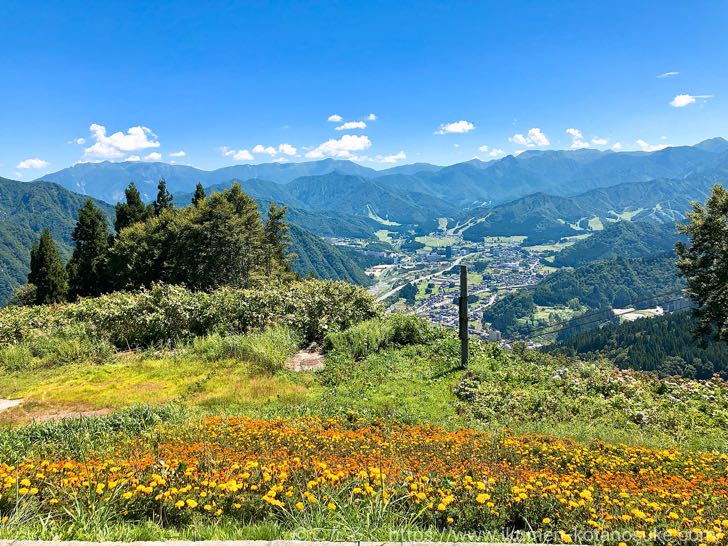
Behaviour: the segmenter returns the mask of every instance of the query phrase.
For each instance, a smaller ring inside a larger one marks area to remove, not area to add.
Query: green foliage
[[[159,282],[185,285],[194,290],[212,290],[224,286],[243,288],[259,285],[265,281],[290,279],[286,260],[282,261],[285,232],[281,211],[276,210],[275,233],[268,242],[256,203],[235,183],[229,190],[213,194],[194,207],[180,209],[160,208],[160,214],[126,228],[118,236],[109,252],[109,269],[113,276],[109,279],[114,289],[131,289]]]
[[[157,188],[158,190],[156,198],[153,204],[154,211],[157,216],[161,215],[165,211],[173,208],[173,198],[170,192],[168,191],[166,182],[164,179],[160,179]]]
[[[72,236],[75,246],[72,256],[67,265],[69,284],[69,297],[74,298],[81,296],[93,296],[101,294],[106,288],[108,283],[106,269],[106,255],[110,238],[106,219],[100,209],[96,207],[91,199],[87,199],[78,214],[79,219],[73,231]]]
[[[711,195],[704,205],[693,203],[693,210],[687,214],[688,223],[678,226],[679,231],[690,237],[689,246],[681,243],[677,245],[680,271],[687,281],[689,295],[699,306],[696,313],[698,320],[698,332],[703,335],[714,334],[719,339],[728,340],[728,191],[717,183],[712,189]]]
[[[323,347],[326,352],[343,352],[356,361],[384,348],[399,345],[409,345],[423,343],[439,336],[439,328],[426,320],[416,316],[395,314],[387,316],[385,320],[375,319],[362,322],[343,331],[332,333],[326,336]]]
[[[296,351],[301,344],[301,338],[295,331],[286,327],[276,327],[261,332],[245,335],[233,335],[223,336],[217,333],[208,336],[195,338],[188,347],[189,354],[211,361],[230,359],[249,362],[259,369],[268,373],[273,373],[282,369],[285,362],[289,355]]]
[[[62,262],[50,231],[44,228],[39,243],[31,248],[30,263],[30,270],[27,282],[35,287],[34,303],[39,304],[58,303],[66,300],[68,289],[68,282],[67,273]]]
[[[140,193],[132,181],[125,190],[125,203],[117,203],[115,207],[115,221],[114,226],[116,233],[120,233],[123,229],[143,220],[147,216],[148,210],[143,202]]]
[[[400,289],[398,293],[399,297],[404,299],[408,304],[414,304],[418,291],[417,286],[411,283],[408,283]]]
[[[701,379],[709,379],[715,374],[721,375],[724,379],[728,379],[728,343],[696,338],[692,335],[696,327],[696,320],[688,313],[677,313],[664,316],[627,322],[617,325],[610,325],[573,336],[554,347],[554,351],[591,358],[602,356],[608,358],[621,368],[625,368],[657,372],[660,376],[679,375]]]
[[[274,201],[269,206],[267,217],[263,229],[263,240],[266,247],[265,259],[266,275],[270,278],[273,274],[273,267],[283,268],[283,272],[290,270],[289,263],[295,256],[287,255],[286,251],[290,245],[289,236],[289,228],[284,219],[287,210],[286,206],[277,207]]]
[[[51,306],[13,307],[0,310],[0,344],[8,344],[29,339],[40,330],[50,332],[72,324],[86,325],[97,335],[120,347],[132,347],[168,343],[217,332],[221,334],[240,334],[275,324],[291,327],[302,335],[306,341],[321,340],[328,333],[346,328],[358,322],[377,316],[381,309],[364,289],[343,283],[308,280],[280,286],[272,286],[256,289],[241,289],[223,288],[211,293],[193,292],[178,286],[158,285],[136,292],[118,292],[63,305]]]
[[[193,196],[191,201],[193,206],[197,207],[206,197],[205,191],[201,183],[197,182]]]

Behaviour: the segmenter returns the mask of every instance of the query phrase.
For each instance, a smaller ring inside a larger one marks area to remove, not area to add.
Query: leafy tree
[[[71,258],[67,265],[69,284],[69,297],[74,298],[81,296],[93,296],[101,294],[107,287],[107,280],[105,276],[105,267],[106,255],[109,245],[109,233],[106,219],[102,212],[96,207],[91,199],[87,199],[79,211],[79,219],[72,234],[75,247]]]
[[[66,300],[68,289],[68,277],[54,241],[49,230],[44,228],[38,244],[32,247],[30,256],[31,266],[27,282],[35,286],[35,303],[40,304],[58,303]]]
[[[147,209],[142,200],[140,194],[134,183],[132,181],[125,191],[126,203],[117,203],[115,208],[116,216],[114,227],[117,234],[123,229],[135,223],[142,221],[146,217]]]
[[[689,237],[689,245],[678,243],[676,249],[679,258],[678,266],[688,285],[688,294],[699,305],[695,312],[698,319],[697,333],[701,335],[711,334],[719,339],[728,340],[728,191],[720,185],[715,185],[704,206],[698,203],[693,203],[692,211],[687,213],[687,223],[678,226],[678,230]]]
[[[164,210],[173,209],[173,198],[167,189],[166,181],[162,178],[158,184],[158,192],[153,205],[155,213],[158,217]]]
[[[263,229],[265,243],[268,248],[265,259],[266,263],[266,274],[271,277],[273,264],[277,263],[284,267],[286,270],[290,269],[290,261],[296,257],[286,256],[286,250],[290,245],[288,233],[288,226],[284,220],[287,209],[285,205],[277,207],[275,202],[272,202],[269,207],[267,219]]]
[[[201,183],[197,182],[194,194],[192,198],[192,202],[193,206],[197,207],[206,196],[204,189]]]

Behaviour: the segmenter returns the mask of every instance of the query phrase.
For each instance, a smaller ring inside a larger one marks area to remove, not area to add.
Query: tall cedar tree
[[[30,258],[31,265],[28,277],[28,282],[36,287],[35,294],[35,304],[43,304],[58,303],[66,300],[68,292],[68,279],[66,270],[62,262],[55,243],[49,230],[44,228],[39,241],[40,242],[32,246]]]
[[[695,314],[698,320],[697,335],[711,335],[719,339],[728,340],[728,191],[718,184],[713,187],[710,196],[704,206],[698,203],[693,203],[693,210],[687,213],[687,224],[678,225],[678,230],[689,237],[689,246],[683,243],[677,243],[678,266],[688,285],[688,294],[698,305]]]
[[[132,181],[125,190],[126,203],[117,203],[115,209],[116,215],[114,227],[117,234],[123,229],[143,220],[147,214],[147,209],[142,200],[139,192],[134,183]]]
[[[206,199],[206,195],[202,185],[199,181],[196,185],[194,194],[192,198],[192,203],[194,207],[198,207],[202,200]]]
[[[290,245],[288,224],[283,220],[288,208],[284,205],[277,207],[274,201],[269,206],[267,219],[264,228],[264,236],[267,249],[265,258],[266,268],[266,276],[271,277],[273,273],[273,265],[277,264],[285,269],[285,271],[290,271],[290,262],[296,257],[286,256],[286,250]]]
[[[69,284],[69,297],[73,299],[80,296],[94,296],[99,295],[108,287],[105,268],[106,255],[109,245],[109,233],[106,219],[103,213],[96,207],[91,199],[87,199],[79,212],[79,219],[71,236],[76,245],[72,255],[67,265]]]
[[[173,208],[173,198],[167,189],[166,181],[163,179],[161,179],[158,184],[158,191],[156,199],[153,204],[155,213],[158,217],[165,210]]]

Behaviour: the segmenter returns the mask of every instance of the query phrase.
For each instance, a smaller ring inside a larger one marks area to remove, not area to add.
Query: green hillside
[[[58,244],[59,250],[64,259],[69,258],[71,251],[71,233],[77,219],[77,212],[87,198],[69,191],[56,184],[44,182],[23,182],[0,178],[0,305],[6,301],[15,286],[24,283],[28,272],[30,248],[37,240],[42,230],[48,228]],[[96,205],[101,208],[108,217],[113,217],[113,207],[97,200]]]
[[[296,257],[292,265],[294,271],[305,277],[311,275],[319,278],[345,281],[364,286],[370,285],[372,281],[360,266],[334,246],[296,225],[291,223],[289,232],[291,244],[289,251],[295,253]]]
[[[527,334],[533,330],[548,325],[548,320],[522,320],[531,318],[537,306],[548,307],[570,306],[577,310],[583,307],[589,310],[620,308],[655,295],[679,290],[685,285],[678,275],[673,253],[639,258],[616,258],[590,263],[574,269],[563,269],[554,273],[533,287],[521,289],[498,300],[484,312],[484,321],[509,334]],[[641,302],[644,307],[655,305],[660,299]]]
[[[678,233],[672,223],[658,224],[639,222],[618,222],[608,226],[602,231],[596,232],[588,238],[580,240],[571,246],[565,248],[554,256],[553,265],[560,266],[577,267],[594,261],[619,257],[638,257],[672,250],[679,239]]]
[[[705,343],[692,335],[697,323],[690,312],[683,312],[618,324],[611,324],[598,329],[580,333],[565,340],[554,347],[554,351],[586,358],[607,357],[621,368],[656,372],[662,376],[681,375],[703,379],[710,379],[714,374],[718,374],[724,379],[728,379],[728,343],[709,341]]]

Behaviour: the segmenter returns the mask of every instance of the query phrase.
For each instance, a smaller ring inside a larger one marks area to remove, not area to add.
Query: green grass
[[[440,248],[453,245],[458,242],[458,237],[444,236],[437,236],[430,235],[426,236],[422,236],[416,237],[416,241],[421,243],[430,248]]]

